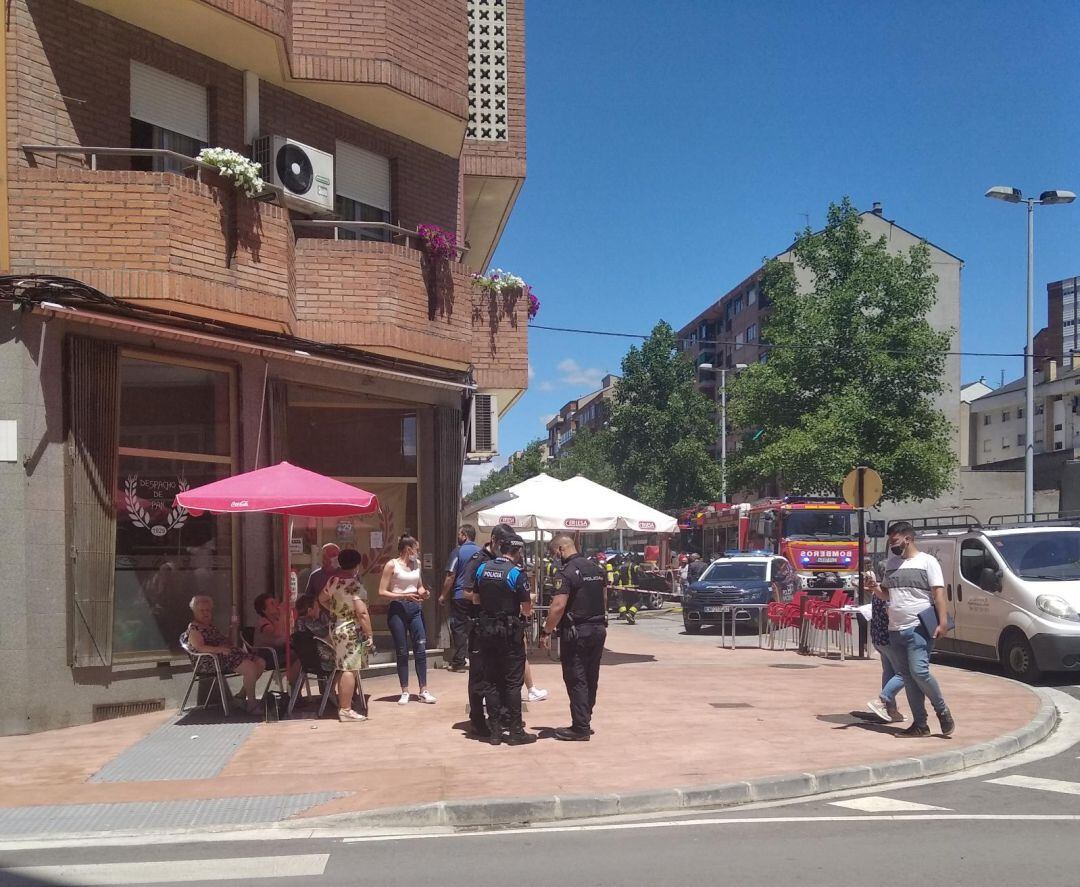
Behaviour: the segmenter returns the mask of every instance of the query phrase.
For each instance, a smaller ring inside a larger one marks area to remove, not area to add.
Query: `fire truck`
[[[718,503],[689,510],[679,516],[684,538],[691,540],[689,547],[696,550],[700,532],[700,553],[704,556],[732,551],[778,553],[790,562],[806,587],[836,585],[828,574],[834,574],[845,588],[857,587],[858,545],[856,511],[842,499],[826,497],[792,497],[767,499],[751,503],[728,504]]]

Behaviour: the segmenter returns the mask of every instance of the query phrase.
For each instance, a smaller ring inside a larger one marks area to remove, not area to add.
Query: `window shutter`
[[[132,61],[130,65],[130,116],[145,122],[195,139],[205,144],[209,144],[208,129],[208,100],[206,88],[193,82],[176,77],[154,68]]]
[[[390,162],[388,158],[338,140],[336,144],[335,165],[335,187],[337,194],[387,212],[391,211],[391,185]]]
[[[74,336],[67,340],[68,419],[67,448],[69,464],[67,475],[69,515],[70,562],[69,583],[72,653],[71,664],[77,667],[108,666],[112,661],[112,637],[115,570],[118,421],[118,355],[116,347],[106,342]]]

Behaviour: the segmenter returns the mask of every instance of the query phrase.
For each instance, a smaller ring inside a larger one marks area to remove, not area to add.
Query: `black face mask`
[[[894,555],[901,556],[903,555],[906,549],[907,545],[903,543],[898,545],[894,545],[890,547],[890,550]]]

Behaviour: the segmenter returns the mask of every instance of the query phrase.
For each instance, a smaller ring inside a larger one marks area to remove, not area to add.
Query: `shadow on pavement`
[[[882,734],[895,735],[899,734],[902,728],[883,723],[873,713],[858,711],[852,711],[847,713],[823,714],[815,716],[818,721],[837,725],[835,729],[845,730],[852,727]]]
[[[636,654],[615,652],[609,649],[605,648],[601,662],[602,665],[608,666],[613,665],[632,664],[646,662],[656,662],[656,656],[649,654]]]

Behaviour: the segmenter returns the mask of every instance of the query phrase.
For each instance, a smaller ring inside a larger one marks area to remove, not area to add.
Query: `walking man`
[[[910,523],[902,521],[890,525],[888,534],[890,556],[885,563],[883,580],[872,584],[870,590],[875,596],[888,601],[889,636],[893,667],[903,679],[913,723],[898,736],[912,738],[930,736],[925,702],[928,697],[938,718],[942,734],[947,737],[954,733],[955,723],[936,679],[931,673],[929,661],[935,639],[945,635],[949,629],[943,576],[940,565],[935,558],[916,549],[914,529]]]
[[[439,601],[442,605],[450,607],[448,620],[451,637],[450,655],[447,667],[451,672],[465,672],[468,639],[474,606],[464,598],[464,582],[466,566],[481,549],[475,542],[476,528],[469,524],[464,524],[459,529],[457,538],[458,546],[451,554],[446,567],[446,572]]]
[[[555,731],[555,738],[564,741],[588,741],[593,733],[591,721],[596,699],[600,665],[606,638],[606,577],[602,567],[579,553],[572,538],[564,535],[555,538],[550,545],[552,554],[563,562],[562,583],[554,592],[546,622],[540,633],[540,647],[549,649],[551,634],[558,628],[563,676],[570,702],[572,724]]]

